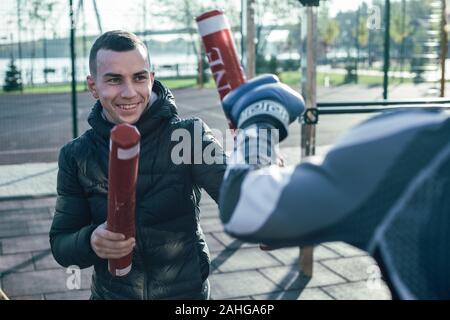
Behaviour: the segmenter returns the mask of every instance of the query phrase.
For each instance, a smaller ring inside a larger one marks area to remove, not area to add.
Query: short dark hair
[[[89,60],[89,66],[91,74],[95,76],[96,74],[97,65],[96,60],[98,51],[102,49],[115,51],[120,52],[130,51],[135,49],[139,46],[142,46],[146,51],[147,58],[151,67],[151,64],[146,45],[134,34],[130,32],[121,30],[115,30],[106,32],[96,39],[90,51]]]

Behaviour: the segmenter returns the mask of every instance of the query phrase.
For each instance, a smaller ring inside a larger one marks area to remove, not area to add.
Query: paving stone
[[[282,264],[265,252],[260,250],[259,248],[248,248],[246,249],[241,249],[234,251],[222,251],[212,262],[215,268],[217,268],[222,272],[227,272],[260,268],[272,266],[278,266]]]
[[[52,255],[51,251],[47,250],[46,251],[34,252],[33,255],[33,259],[36,271],[37,270],[42,270],[51,269],[62,268],[55,260]]]
[[[210,252],[214,252],[221,251],[225,249],[225,246],[214,237],[212,233],[205,233],[206,241]]]
[[[19,253],[15,254],[4,255],[0,256],[0,273],[9,272],[7,273],[14,272],[33,271],[33,264],[32,255],[29,253]]]
[[[204,218],[200,220],[200,223],[203,231],[206,233],[221,231],[223,231],[223,226],[219,218]]]
[[[18,221],[12,221],[4,222],[0,224],[0,238],[3,238],[21,236],[39,234],[48,234],[50,229],[51,224],[51,220],[44,220],[40,220]]]
[[[8,200],[12,197],[29,196],[33,196],[56,195],[55,183],[57,175],[57,163],[53,162],[54,163],[45,163],[21,165],[3,165],[0,171],[0,199]],[[41,204],[46,205],[39,199],[36,203],[40,202]],[[31,206],[38,206],[32,202]]]
[[[200,205],[210,205],[215,204],[213,205],[217,206],[216,202],[213,200],[205,190],[202,190],[202,194],[201,198]]]
[[[366,281],[355,282],[325,287],[322,288],[323,290],[336,299],[341,300],[391,300],[391,295],[389,290],[385,283],[380,280],[379,286],[375,287],[369,287]]]
[[[52,219],[53,219],[55,212],[55,208],[54,206],[52,207],[48,207],[47,210],[49,213]]]
[[[208,208],[209,209],[216,208],[216,209],[218,208],[218,204],[211,198],[208,196],[209,197],[205,197],[206,193],[204,192],[202,196],[202,198],[200,202],[200,207]]]
[[[53,220],[47,219],[43,220],[31,221],[28,224],[28,232],[30,235],[39,234],[44,234],[48,235],[51,227],[52,221]]]
[[[37,208],[33,209],[20,209],[0,211],[0,224],[7,222],[25,222],[38,220],[45,219],[51,219],[48,208]]]
[[[87,290],[73,290],[62,292],[48,294],[44,294],[45,300],[89,300],[91,294],[91,290],[89,289]]]
[[[324,267],[318,263],[314,263],[313,268],[313,277],[310,279],[304,279],[299,276],[299,272],[297,266],[287,266],[275,267],[260,269],[259,271],[272,281],[276,283],[285,290],[300,289],[305,286],[309,288],[337,284],[346,282],[346,280]]]
[[[14,237],[16,236],[27,235],[28,233],[28,227],[26,223],[27,222],[10,221],[8,222],[4,222],[0,224],[0,238]]]
[[[252,297],[248,296],[244,296],[242,297],[237,297],[231,298],[228,300],[254,300]]]
[[[249,243],[243,242],[226,234],[226,233],[222,231],[220,232],[214,232],[214,237],[217,239],[228,249],[249,248],[253,248],[258,247],[259,249],[259,244]]]
[[[299,257],[300,255],[300,251],[299,247],[294,247],[290,248],[284,248],[267,251],[267,253],[272,255],[282,262],[284,265],[298,264]],[[336,258],[340,257],[336,253],[320,245],[314,248],[314,257],[313,255],[315,261],[319,261],[325,259]]]
[[[327,242],[329,243],[325,243],[322,245],[334,251],[342,256],[346,257],[359,256],[364,255],[368,255],[368,253],[355,247],[343,242]]]
[[[2,200],[4,201],[0,201],[0,211],[2,212],[8,210],[15,210],[19,208],[22,208],[22,201],[14,200]]]
[[[208,218],[218,218],[219,216],[217,205],[216,204],[214,208],[213,206],[209,207],[201,206],[200,209],[200,219],[202,220]]]
[[[67,273],[65,268],[59,268],[57,269],[45,270],[19,273],[6,275],[3,279],[3,287],[10,297],[44,294],[70,291],[67,287],[67,282],[72,275]],[[81,270],[81,289],[89,289],[91,281],[92,268]]]
[[[377,265],[374,259],[368,256],[360,256],[358,257],[353,257],[336,259],[321,261],[321,263],[327,267],[350,281],[357,281],[367,279],[373,272],[373,266],[377,266]]]
[[[42,295],[27,295],[23,296],[19,296],[13,297],[14,298],[8,297],[12,300],[43,300],[44,298],[44,296]]]
[[[294,290],[274,292],[267,294],[252,296],[253,299],[258,300],[333,300],[333,298],[322,290],[318,288],[307,288],[301,291],[299,290]]]
[[[49,236],[44,234],[42,235],[22,236],[18,237],[2,239],[2,244],[3,254],[8,254],[24,252],[30,252],[44,250],[50,248],[49,240]]]
[[[334,258],[339,258],[339,255],[334,252],[331,250],[321,245],[314,247],[314,260],[319,261]]]
[[[46,197],[44,198],[34,199],[23,201],[23,208],[29,208],[33,209],[40,208],[55,207],[56,201],[56,197]]]
[[[200,208],[206,209],[209,210],[217,210],[218,212],[218,205],[217,203],[213,201],[207,202],[202,199],[200,203]]]
[[[211,284],[211,297],[214,299],[228,299],[238,297],[249,296],[267,293],[280,290],[281,289],[257,271],[252,270],[248,271],[214,274],[209,277]]]
[[[211,262],[210,271],[211,274],[217,273],[221,273],[221,272],[215,264],[215,261],[217,260],[218,256],[220,256],[224,255],[226,253],[222,251],[211,251],[210,254],[210,258]],[[219,259],[223,259],[224,258],[220,257]],[[229,254],[230,254],[228,251],[226,252]]]

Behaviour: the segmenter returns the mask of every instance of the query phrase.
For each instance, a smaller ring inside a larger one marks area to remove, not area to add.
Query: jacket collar
[[[145,136],[150,134],[164,122],[173,117],[178,115],[174,97],[170,90],[163,85],[158,80],[154,80],[152,91],[157,94],[158,98],[141,116],[139,120],[134,124],[140,132],[141,136]],[[110,135],[110,132],[114,125],[105,119],[102,114],[102,106],[98,99],[91,111],[90,115],[88,117],[88,123],[90,124],[94,131],[104,138],[109,139]]]

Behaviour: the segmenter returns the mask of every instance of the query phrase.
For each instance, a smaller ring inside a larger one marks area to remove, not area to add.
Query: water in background
[[[47,83],[66,83],[71,81],[71,60],[68,56],[67,58],[48,58],[46,62],[44,58],[14,60],[16,65],[21,71],[22,75],[22,80],[25,85],[33,83],[36,84],[45,84],[44,68],[53,69],[55,71],[47,73]],[[151,59],[158,77],[193,76],[197,74],[197,59],[195,55],[178,54],[166,54],[164,55],[152,55]],[[76,59],[76,73],[77,81],[85,81],[88,70],[88,58],[86,57]],[[0,86],[4,85],[5,75],[11,59],[0,59]]]

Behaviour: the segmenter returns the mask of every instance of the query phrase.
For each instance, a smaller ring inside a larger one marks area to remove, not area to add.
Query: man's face
[[[133,124],[137,122],[142,114],[145,110],[150,99],[154,79],[154,75],[150,70],[150,66],[147,57],[146,50],[139,45],[137,49],[123,52],[119,52],[101,49],[97,53],[97,72],[95,76],[91,75],[87,77],[88,86],[94,98],[99,100],[105,110],[108,120],[114,123],[126,123]]]

